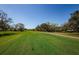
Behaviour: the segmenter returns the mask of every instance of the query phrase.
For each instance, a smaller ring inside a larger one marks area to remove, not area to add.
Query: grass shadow
[[[9,36],[17,34],[18,33],[2,33],[4,34],[0,34],[0,37],[7,36]]]

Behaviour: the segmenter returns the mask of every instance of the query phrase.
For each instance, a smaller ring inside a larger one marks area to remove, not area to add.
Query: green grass
[[[0,39],[0,54],[3,55],[70,55],[75,54],[75,55],[79,54],[79,40],[77,39],[73,39],[59,36],[53,35],[48,34],[39,32],[27,31],[23,32],[13,32],[16,34],[5,36],[1,36]],[[9,33],[11,33],[10,31]]]

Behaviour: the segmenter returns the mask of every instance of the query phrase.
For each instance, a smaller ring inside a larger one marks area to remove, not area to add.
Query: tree
[[[64,24],[67,26],[67,30],[77,32],[79,32],[79,11],[76,11],[72,13],[71,12],[71,16],[67,24]]]
[[[50,24],[48,21],[47,23],[43,23],[37,26],[36,29],[38,31],[51,32],[55,31],[55,24]]]
[[[24,24],[20,23],[19,23],[15,25],[16,30],[20,31],[24,31]]]
[[[41,31],[40,25],[37,25],[36,29],[37,31]]]
[[[7,17],[7,14],[1,10],[0,11],[0,30],[4,31],[8,30],[9,26],[10,28],[10,24],[12,20],[12,19]]]

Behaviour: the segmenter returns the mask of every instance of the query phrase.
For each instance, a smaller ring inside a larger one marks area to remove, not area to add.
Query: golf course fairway
[[[79,40],[77,39],[69,38],[61,36],[53,35],[48,34],[34,31],[26,31],[22,32],[16,32],[15,34],[11,35],[0,36],[0,54],[3,55],[75,55],[73,54],[78,55],[79,53]]]

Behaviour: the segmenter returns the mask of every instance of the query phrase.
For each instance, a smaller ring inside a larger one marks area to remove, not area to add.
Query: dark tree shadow
[[[7,36],[15,35],[17,33],[3,33],[5,34],[0,34],[0,37]]]

